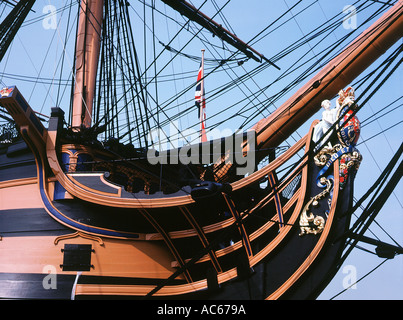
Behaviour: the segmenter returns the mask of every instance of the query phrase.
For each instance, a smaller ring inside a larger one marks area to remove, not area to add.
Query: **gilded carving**
[[[319,180],[322,184],[326,185],[326,189],[317,195],[311,198],[309,202],[305,206],[301,214],[299,223],[300,227],[300,231],[299,235],[302,236],[306,234],[313,234],[315,235],[320,233],[323,231],[325,224],[325,220],[322,216],[316,215],[316,216],[310,211],[311,207],[317,207],[319,204],[319,200],[323,198],[328,194],[329,194],[333,186],[331,179],[323,177]]]
[[[315,207],[319,205],[319,200],[330,194],[328,206],[330,207],[331,203],[333,183],[331,183],[333,176],[327,172],[337,160],[339,165],[339,185],[340,189],[344,188],[350,173],[354,175],[358,169],[362,160],[362,156],[355,147],[360,133],[360,124],[352,109],[355,107],[355,97],[353,88],[349,87],[345,90],[340,90],[335,109],[331,109],[329,100],[323,101],[322,106],[325,110],[323,113],[323,120],[316,125],[312,138],[314,142],[318,142],[323,134],[330,134],[326,132],[334,122],[337,122],[336,129],[339,142],[333,146],[329,143],[324,146],[319,145],[314,149],[315,151],[321,146],[321,150],[314,155],[314,161],[315,165],[321,168],[316,178],[316,184],[321,188],[326,189],[312,198],[305,206],[300,216],[300,236],[307,234],[317,234],[321,233],[325,225],[325,218],[322,216],[316,216],[310,211],[311,207]]]

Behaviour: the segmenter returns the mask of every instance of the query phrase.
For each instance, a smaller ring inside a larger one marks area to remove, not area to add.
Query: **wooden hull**
[[[192,198],[192,189],[182,186],[173,192],[151,192],[153,167],[145,162],[130,163],[108,151],[60,139],[61,119],[55,112],[46,129],[16,88],[6,88],[0,99],[0,103],[14,119],[24,140],[1,148],[0,160],[0,297],[15,299],[54,299],[127,297],[137,299],[314,299],[333,277],[344,245],[344,236],[351,220],[347,214],[352,203],[353,177],[346,179],[338,161],[339,151],[329,159],[325,176],[323,165],[315,165],[311,143],[313,124],[309,133],[287,151],[266,166],[246,177],[230,180],[231,191],[219,185],[220,191],[202,199]],[[374,27],[377,31],[364,33],[357,43],[349,47],[267,119],[260,121],[254,128],[257,134],[257,144],[260,148],[275,147],[317,110],[323,97],[332,97],[336,92],[349,83],[400,37],[402,1],[398,2]],[[127,185],[111,180],[93,165],[103,161],[110,164],[108,168],[117,174],[125,172],[127,178],[145,179],[148,185],[140,192],[127,189]],[[302,159],[291,171],[285,169],[296,159]],[[176,168],[170,174],[171,180],[181,176]],[[305,147],[302,158],[295,154]],[[343,153],[353,152],[347,146]],[[268,186],[260,187],[263,180]],[[326,183],[318,179],[323,176]]]
[[[343,190],[339,192],[338,161],[332,165],[334,178],[333,194],[325,197],[318,208],[311,208],[316,215],[321,215],[327,220],[322,232],[315,234],[300,235],[300,216],[308,201],[323,189],[316,186],[315,179],[320,169],[314,164],[311,157],[306,157],[297,168],[287,174],[276,184],[276,170],[305,145],[305,152],[309,151],[312,131],[287,152],[264,168],[247,177],[232,183],[233,191],[228,195],[223,193],[207,201],[195,201],[191,197],[182,205],[170,205],[176,201],[175,196],[167,197],[167,207],[140,207],[124,198],[127,192],[108,193],[104,190],[106,180],[82,179],[61,171],[51,171],[52,159],[25,135],[25,139],[32,150],[21,151],[19,157],[31,159],[25,163],[15,157],[1,169],[0,195],[1,199],[0,222],[2,239],[0,249],[0,297],[17,299],[76,299],[121,297],[160,299],[311,299],[316,297],[330,280],[344,244],[340,239],[349,224],[349,217],[343,215],[351,205],[352,193],[352,178]],[[68,183],[60,198],[60,175],[78,189],[70,189]],[[110,200],[110,204],[97,204],[98,196]],[[268,187],[258,187],[263,177],[268,178]],[[331,203],[327,214],[323,213],[329,199]],[[93,193],[93,199],[86,198],[88,191]],[[2,156],[7,159],[7,149]],[[24,149],[22,141],[19,149]]]

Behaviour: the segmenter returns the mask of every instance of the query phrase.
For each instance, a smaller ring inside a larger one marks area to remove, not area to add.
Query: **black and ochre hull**
[[[99,152],[88,146],[63,144],[58,140],[59,116],[56,111],[51,117],[48,128],[38,127],[39,122],[32,120],[30,107],[22,105],[13,97],[1,102],[16,113],[12,116],[20,122],[21,140],[2,147],[0,173],[0,297],[16,299],[52,299],[129,297],[135,299],[304,299],[315,298],[331,278],[344,245],[343,236],[349,224],[349,216],[345,214],[351,205],[352,193],[352,177],[340,186],[339,162],[331,158],[325,166],[314,164],[311,136],[313,130],[280,156],[261,169],[247,176],[230,183],[230,186],[200,197],[192,197],[192,191],[185,187],[171,194],[128,191],[127,187],[108,180],[104,172],[77,170],[80,156],[86,159],[86,164],[98,162]],[[139,168],[120,162],[113,169],[130,177],[146,177]],[[289,163],[299,150],[304,154],[298,164],[288,171]],[[286,172],[279,178],[278,171]]]
[[[152,173],[159,172],[160,166],[153,167],[145,161],[128,161],[105,149],[61,137],[61,114],[55,110],[46,129],[16,88],[6,88],[1,91],[0,104],[14,120],[21,136],[21,140],[1,145],[0,158],[0,297],[12,299],[52,299],[128,297],[138,299],[314,299],[333,276],[344,246],[344,238],[350,222],[349,211],[352,201],[353,175],[348,176],[358,159],[349,145],[336,148],[339,142],[322,154],[326,161],[317,161],[311,139],[313,126],[308,134],[269,164],[248,176],[228,180],[229,186],[217,182],[201,184],[204,197],[194,197],[195,190],[185,185],[173,190],[159,184],[158,192],[152,192],[152,186],[159,182]],[[323,97],[332,97],[355,78],[390,46],[400,39],[402,22],[399,2],[339,55],[268,118],[260,120],[253,128],[258,135],[260,148],[277,146],[316,111]],[[183,178],[177,167],[163,172],[172,180]],[[340,129],[349,134],[356,129],[348,124]]]
[[[47,170],[22,141],[3,150],[0,189],[1,199],[0,294],[2,298],[21,299],[52,299],[128,297],[132,298],[209,299],[298,299],[315,298],[330,279],[343,245],[342,236],[349,224],[348,216],[342,216],[348,209],[351,199],[350,183],[339,193],[337,179],[334,179],[333,193],[329,212],[323,215],[323,204],[316,214],[322,214],[326,222],[321,233],[301,235],[300,216],[309,199],[321,191],[313,182],[319,170],[309,160],[293,172],[282,182],[257,191],[256,183],[239,181],[246,184],[239,189],[235,183],[231,195],[218,197],[213,207],[197,202],[165,208],[139,208],[104,206],[69,195],[60,200],[60,187],[53,186],[58,182],[53,175],[46,176]],[[283,161],[279,157],[260,174],[267,177]],[[259,205],[244,204],[253,196]],[[11,157],[12,150],[19,145],[20,153]],[[81,178],[81,187],[90,180]],[[329,195],[322,202],[326,205]],[[248,179],[253,182],[253,175]],[[309,151],[309,140],[306,145]]]

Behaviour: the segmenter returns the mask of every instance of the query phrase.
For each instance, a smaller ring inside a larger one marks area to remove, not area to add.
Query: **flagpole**
[[[204,124],[205,101],[204,92],[204,55],[205,49],[203,49],[201,50],[202,54],[202,60],[201,65],[202,63],[201,70],[201,94],[200,109],[201,107],[200,114],[200,134],[201,132],[200,138],[201,142],[207,141],[206,140]]]

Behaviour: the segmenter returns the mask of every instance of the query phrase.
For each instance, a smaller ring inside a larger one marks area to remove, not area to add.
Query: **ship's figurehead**
[[[316,183],[318,187],[324,190],[312,198],[307,204],[300,217],[300,236],[307,234],[319,234],[323,229],[325,222],[320,216],[310,213],[309,209],[322,198],[329,197],[328,201],[329,211],[333,190],[333,173],[331,169],[335,161],[339,161],[339,188],[343,189],[346,185],[348,177],[353,178],[357,171],[362,160],[362,156],[355,147],[359,138],[360,132],[360,123],[358,119],[355,115],[356,106],[354,91],[352,87],[348,87],[347,89],[339,91],[339,96],[336,102],[336,107],[332,109],[329,100],[323,100],[322,105],[324,110],[322,114],[322,120],[314,128],[312,139],[318,145],[314,148],[315,153],[314,159],[315,165],[321,168],[316,177]],[[336,121],[336,128],[338,140],[333,146],[330,142],[323,146],[323,140],[327,141],[329,136],[333,133],[328,131]],[[323,135],[327,135],[326,139],[321,138]]]
[[[336,102],[339,106],[337,112],[337,118],[339,122],[336,124],[337,133],[340,143],[344,146],[355,146],[359,138],[361,125],[357,117],[353,115],[354,111],[357,107],[355,103],[355,96],[353,87],[348,87],[347,89],[339,91],[339,97]]]

